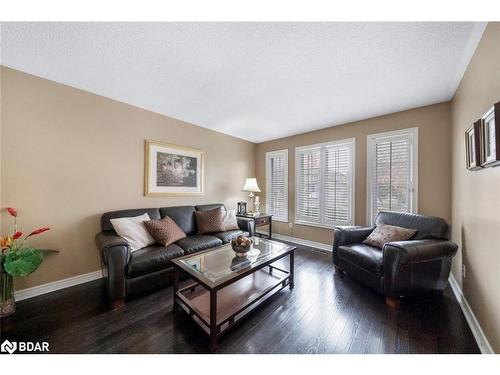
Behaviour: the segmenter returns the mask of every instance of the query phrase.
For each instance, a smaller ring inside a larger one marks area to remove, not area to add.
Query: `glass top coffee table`
[[[244,257],[237,257],[230,244],[226,244],[220,247],[189,255],[172,260],[174,267],[174,309],[181,309],[188,313],[210,338],[209,349],[214,352],[217,347],[217,339],[246,315],[272,295],[286,287],[294,288],[294,252],[296,247],[271,240],[252,237],[254,243],[250,252]],[[187,273],[194,283],[179,289],[179,277],[181,273]],[[287,270],[278,267],[272,263],[289,255],[289,269]]]

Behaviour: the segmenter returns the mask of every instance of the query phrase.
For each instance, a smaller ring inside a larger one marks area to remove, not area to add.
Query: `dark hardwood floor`
[[[291,291],[287,288],[275,295],[221,339],[217,353],[479,353],[478,347],[450,287],[441,295],[427,296],[402,302],[398,311],[386,307],[383,297],[346,276],[334,273],[330,255],[310,248],[298,247],[296,255],[296,269],[295,288]],[[129,302],[121,310],[111,311],[107,309],[103,280],[95,281],[19,302],[16,314],[5,319],[3,336],[13,341],[49,341],[51,353],[208,353],[208,339],[184,312],[172,312],[172,287],[167,288]]]

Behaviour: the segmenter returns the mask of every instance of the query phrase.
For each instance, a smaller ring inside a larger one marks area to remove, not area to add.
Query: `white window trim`
[[[350,199],[351,205],[351,224],[354,225],[355,221],[355,178],[356,166],[355,164],[356,142],[354,137],[345,139],[321,143],[296,147],[295,150],[295,217],[294,224],[330,229],[334,229],[332,225],[298,219],[299,197],[297,190],[299,183],[299,175],[298,171],[299,163],[299,152],[303,150],[307,150],[315,148],[322,148],[326,146],[348,144],[351,148],[351,164],[352,168],[351,175],[351,186],[352,186]],[[322,185],[324,165],[324,157],[321,157],[320,171],[320,176],[319,181],[321,194],[320,195],[320,211],[319,215],[321,221],[323,217],[323,197],[324,195],[321,187]]]
[[[270,197],[269,193],[271,190],[270,186],[271,182],[270,173],[269,162],[271,157],[281,155],[285,155],[285,203],[286,201],[285,208],[285,217],[278,217],[273,215],[272,220],[275,221],[288,223],[288,211],[289,213],[288,204],[288,149],[281,149],[283,150],[278,150],[266,152],[266,213],[269,213],[269,205],[270,207],[269,198]]]
[[[374,167],[374,163],[375,141],[384,139],[385,138],[393,138],[399,136],[405,136],[410,135],[412,140],[412,161],[411,165],[412,169],[412,193],[411,212],[416,213],[418,212],[418,127],[404,129],[374,134],[367,135],[367,173],[366,188],[367,192],[366,209],[366,221],[368,225],[373,225],[373,206],[372,201],[373,197]]]

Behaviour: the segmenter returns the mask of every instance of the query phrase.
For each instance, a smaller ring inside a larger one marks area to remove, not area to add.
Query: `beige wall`
[[[500,100],[500,23],[489,23],[487,28],[452,102],[424,107],[263,143],[257,145],[95,95],[3,67],[0,71],[1,88],[0,145],[0,206],[16,206],[20,213],[20,225],[26,230],[45,225],[52,226],[52,231],[32,241],[35,245],[60,249],[61,253],[47,258],[39,271],[18,283],[20,289],[100,269],[99,256],[92,237],[99,229],[99,213],[115,209],[215,202],[220,201],[232,206],[246,194],[239,192],[244,178],[256,174],[262,191],[261,198],[265,203],[265,152],[287,148],[289,152],[289,222],[293,223],[295,204],[295,147],[345,138],[356,137],[356,171],[355,214],[356,224],[364,224],[366,219],[366,136],[373,133],[413,127],[419,127],[419,161],[418,212],[452,219],[452,238],[460,247],[452,271],[495,351],[500,353],[500,256],[497,234],[500,223],[500,167],[468,172],[464,165],[464,131],[495,102]],[[143,196],[143,142],[146,137],[201,149],[206,152],[205,179],[205,195],[198,197],[167,197],[147,198]],[[320,228],[275,223],[275,232],[324,243],[332,243],[332,231]],[[2,234],[9,228],[8,217],[2,214]],[[467,278],[462,278],[462,262],[467,268]]]
[[[256,170],[259,186],[263,191],[261,195],[265,203],[265,152],[275,150],[288,149],[289,155],[289,223],[294,223],[295,205],[295,147],[312,144],[355,137],[356,141],[355,194],[355,222],[360,225],[366,223],[366,185],[367,135],[382,132],[414,127],[418,127],[419,162],[418,179],[418,212],[443,217],[449,220],[451,213],[451,198],[450,123],[450,103],[442,103],[397,113],[289,137],[263,143],[257,145]],[[277,233],[284,234],[313,241],[331,244],[333,240],[333,230],[294,224],[291,229],[287,223],[276,223],[272,224]]]
[[[17,290],[101,269],[98,251],[94,243],[94,236],[99,230],[99,217],[102,212],[119,209],[222,202],[234,208],[237,201],[246,198],[240,190],[246,177],[254,175],[255,144],[225,135],[89,93],[10,69],[2,67],[2,90],[1,206],[14,206],[19,210],[21,228],[26,231],[47,225],[52,228],[50,232],[33,239],[33,244],[43,247],[60,249],[60,254],[48,257],[37,272],[18,282]],[[144,139],[153,139],[200,149],[205,152],[205,192],[203,196],[176,197],[143,197]],[[2,234],[10,228],[10,219],[2,212]]]
[[[452,272],[457,282],[461,285],[465,296],[495,352],[500,353],[500,249],[499,245],[500,213],[500,167],[486,169],[472,172],[465,169],[464,131],[496,102],[500,101],[500,22],[489,23],[452,101],[452,217],[453,227],[452,238],[460,247],[459,253],[454,259]],[[462,278],[462,262],[466,267],[466,278]]]

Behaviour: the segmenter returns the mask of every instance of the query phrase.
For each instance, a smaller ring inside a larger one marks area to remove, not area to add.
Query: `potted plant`
[[[14,222],[12,234],[0,239],[0,246],[1,250],[0,259],[0,318],[13,314],[15,310],[14,288],[13,281],[13,277],[24,277],[35,271],[43,261],[43,252],[48,250],[43,250],[31,247],[25,245],[26,240],[35,235],[48,231],[49,227],[43,227],[35,230],[23,237],[23,233],[17,230],[17,213],[15,209],[7,207],[6,211],[14,218]]]

